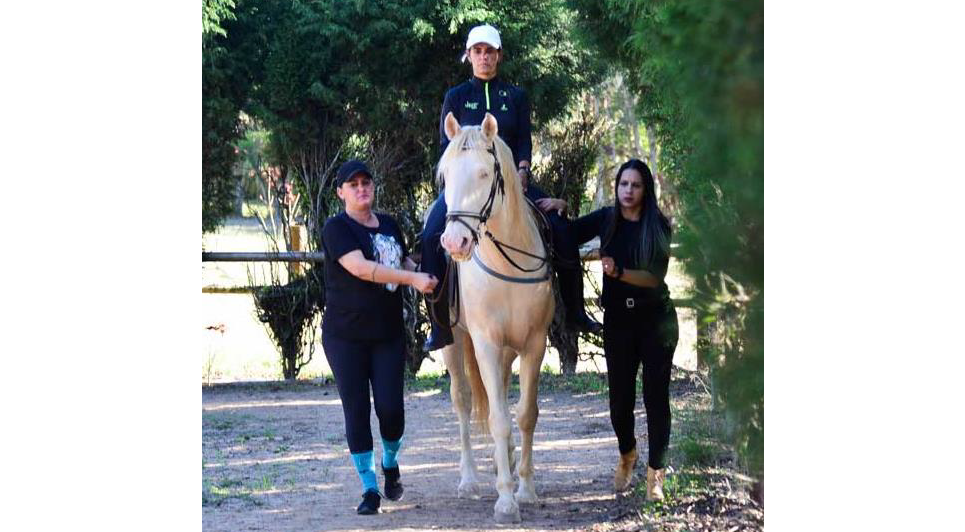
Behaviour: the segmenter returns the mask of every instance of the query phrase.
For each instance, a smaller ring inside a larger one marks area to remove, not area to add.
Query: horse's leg
[[[503,388],[504,400],[508,405],[508,392],[512,383],[512,365],[516,357],[516,352],[509,348],[503,348],[502,352],[501,361],[503,380]],[[515,442],[510,432],[510,436],[507,442],[508,454],[508,458],[510,466],[510,470],[514,476],[518,476],[516,470],[518,466],[515,453]],[[496,474],[495,447],[493,448],[494,458],[493,464],[494,474]]]
[[[459,497],[474,497],[479,495],[479,488],[476,465],[472,454],[470,421],[472,405],[471,389],[465,371],[463,353],[464,349],[472,350],[472,346],[465,332],[458,328],[453,330],[454,336],[454,343],[442,349],[444,360],[450,375],[450,393],[454,410],[458,416],[461,446],[460,469],[460,481],[456,492]]]
[[[519,374],[520,388],[520,395],[516,411],[518,424],[521,437],[521,458],[518,472],[519,480],[519,486],[515,495],[518,502],[523,503],[535,503],[537,499],[534,477],[533,456],[533,436],[538,416],[538,405],[537,398],[539,373],[545,349],[545,339],[542,348],[529,350],[521,357]]]
[[[489,400],[489,427],[494,441],[495,451],[494,455],[497,471],[496,488],[499,495],[494,507],[494,518],[497,523],[514,523],[520,521],[519,507],[513,494],[513,483],[508,456],[508,444],[511,433],[511,424],[504,383],[502,356],[502,348],[475,337],[473,341],[481,377],[484,383]]]

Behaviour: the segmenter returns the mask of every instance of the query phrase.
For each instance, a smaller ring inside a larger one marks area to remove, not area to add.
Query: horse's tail
[[[489,401],[480,373],[474,350],[470,348],[463,350],[464,356],[464,368],[471,387],[472,407],[471,419],[475,430],[481,433],[488,433]]]

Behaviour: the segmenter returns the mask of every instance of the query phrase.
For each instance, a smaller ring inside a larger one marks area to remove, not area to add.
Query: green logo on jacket
[[[476,110],[478,106],[478,102],[468,102],[468,100],[465,104],[465,108],[469,109]]]

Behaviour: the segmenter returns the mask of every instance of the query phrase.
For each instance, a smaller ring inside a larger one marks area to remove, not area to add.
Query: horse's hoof
[[[466,483],[460,483],[457,489],[457,496],[460,498],[478,498],[480,495],[480,485],[476,482],[468,482]]]
[[[517,523],[521,521],[519,507],[513,496],[500,496],[497,500],[494,509],[494,518],[497,523],[505,524],[506,523]]]
[[[501,524],[510,524],[522,522],[518,508],[513,512],[501,512],[497,510],[494,510],[494,519],[496,523]]]
[[[532,504],[538,502],[538,498],[534,490],[531,492],[520,490],[515,493],[515,497],[518,503]]]

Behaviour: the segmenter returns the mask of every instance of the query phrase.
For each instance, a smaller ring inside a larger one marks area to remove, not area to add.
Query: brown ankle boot
[[[648,465],[647,470],[647,500],[664,500],[663,485],[666,475],[666,468],[654,469]]]
[[[636,464],[638,456],[636,448],[624,454],[621,454],[619,462],[616,468],[614,479],[614,487],[615,491],[620,492],[625,491],[629,486],[634,468]]]

